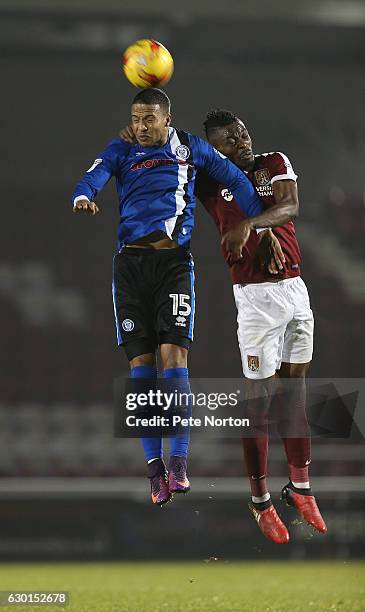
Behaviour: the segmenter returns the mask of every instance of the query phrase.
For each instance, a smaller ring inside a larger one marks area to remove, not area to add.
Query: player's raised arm
[[[251,182],[241,170],[205,141],[195,137],[198,153],[196,161],[197,166],[204,169],[208,175],[227,187],[231,191],[240,207],[247,216],[251,217],[262,213],[263,207],[260,199],[254,187]]]
[[[119,161],[125,154],[130,145],[119,139],[115,139],[101,152],[76,186],[71,198],[74,213],[75,212],[87,212],[93,215],[99,213],[99,208],[93,200],[99,192],[110,179],[117,171]]]
[[[240,169],[205,141],[201,139],[196,138],[197,149],[199,153],[198,159],[196,160],[197,166],[204,169],[208,175],[227,187],[231,191],[240,207],[247,217],[251,217],[262,214],[263,208],[261,201],[252,183]],[[249,222],[244,221],[228,232],[222,238],[221,243],[232,256],[234,260],[241,258],[243,254],[243,250],[248,240],[253,227]]]

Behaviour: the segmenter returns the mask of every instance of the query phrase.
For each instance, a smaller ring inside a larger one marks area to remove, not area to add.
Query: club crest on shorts
[[[225,201],[229,202],[233,200],[233,194],[227,189],[225,188],[221,190],[221,195]]]
[[[131,332],[134,328],[134,322],[130,319],[124,319],[122,323],[122,327],[124,331],[129,332]]]
[[[176,157],[180,160],[185,161],[189,158],[190,154],[190,149],[185,145],[180,145],[176,148],[175,153]]]
[[[255,372],[259,370],[259,357],[257,356],[247,355],[247,357],[248,369],[253,372]]]
[[[270,182],[270,174],[268,168],[263,168],[265,169],[261,169],[254,172],[255,178],[255,180],[258,186],[264,186],[269,184]]]

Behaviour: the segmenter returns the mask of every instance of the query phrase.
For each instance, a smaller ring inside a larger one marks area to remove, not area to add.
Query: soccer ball
[[[174,65],[173,59],[169,51],[160,43],[152,39],[141,39],[129,46],[125,51],[123,55],[123,67],[124,73],[128,80],[135,86],[140,88],[157,87],[165,85],[172,76]]]

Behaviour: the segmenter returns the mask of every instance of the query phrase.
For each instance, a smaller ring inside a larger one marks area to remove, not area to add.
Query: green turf
[[[49,591],[66,590],[70,591],[71,603],[65,608],[50,606],[0,606],[0,611],[22,610],[26,611],[67,612],[254,612],[365,612],[365,562],[272,562],[232,563],[217,560],[209,562],[132,564],[115,563],[101,564],[39,564],[0,566],[0,590],[24,590]]]

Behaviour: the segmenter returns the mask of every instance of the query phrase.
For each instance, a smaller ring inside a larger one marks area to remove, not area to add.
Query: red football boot
[[[321,515],[314,496],[307,493],[298,493],[298,489],[295,489],[291,482],[282,489],[281,495],[281,499],[286,502],[286,504],[297,509],[302,518],[310,525],[315,528],[319,533],[327,533],[327,527]]]
[[[272,502],[268,508],[261,510],[257,509],[251,501],[248,506],[256,521],[261,531],[266,538],[277,544],[285,544],[289,542],[289,533],[286,527],[279,517]]]
[[[177,456],[171,456],[169,464],[169,490],[171,494],[180,493],[187,493],[190,489],[190,483],[187,477],[186,471],[187,467],[187,463],[185,458]]]
[[[151,485],[151,495],[152,503],[156,504],[161,506],[170,501],[171,497],[169,490],[168,481],[167,471],[165,465],[163,461],[159,459],[155,461],[148,465],[150,485]]]

